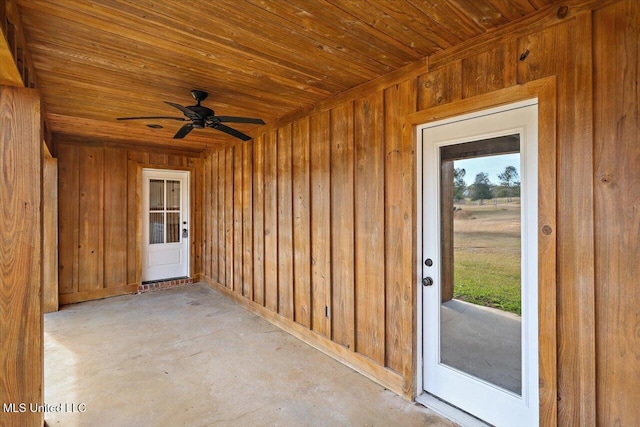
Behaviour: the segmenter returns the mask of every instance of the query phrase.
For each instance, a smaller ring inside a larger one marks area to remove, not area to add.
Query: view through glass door
[[[537,346],[537,108],[535,104],[427,125],[422,130],[423,158],[423,326],[424,390],[494,425],[538,425]]]

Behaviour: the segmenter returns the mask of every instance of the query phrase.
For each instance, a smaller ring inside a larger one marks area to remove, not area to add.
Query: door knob
[[[426,277],[422,279],[422,282],[423,286],[432,286],[433,284],[434,283],[432,278],[430,277]]]

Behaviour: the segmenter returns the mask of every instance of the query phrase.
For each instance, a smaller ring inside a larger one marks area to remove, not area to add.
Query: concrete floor
[[[45,316],[45,402],[50,405],[66,404],[68,412],[47,412],[44,418],[50,426],[234,426],[238,425],[315,426],[455,426],[451,422],[423,407],[410,403],[247,311],[205,284],[196,284],[173,289],[119,297],[67,306],[60,311]]]
[[[521,373],[521,317],[501,310],[477,305],[454,299],[441,304],[441,359],[443,363],[520,395],[522,386]]]

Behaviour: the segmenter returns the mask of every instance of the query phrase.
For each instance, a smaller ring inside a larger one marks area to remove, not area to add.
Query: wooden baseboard
[[[59,301],[60,305],[76,303],[92,300],[121,295],[136,293],[138,290],[138,284],[134,283],[119,287],[113,287],[95,290],[59,295]]]
[[[403,391],[403,381],[401,376],[395,372],[379,365],[367,357],[353,352],[338,344],[308,329],[303,326],[277,314],[258,304],[243,297],[236,293],[231,291],[214,280],[202,275],[201,279],[214,289],[219,291],[232,299],[253,313],[258,315],[281,329],[349,367],[377,383],[403,397],[408,398]]]

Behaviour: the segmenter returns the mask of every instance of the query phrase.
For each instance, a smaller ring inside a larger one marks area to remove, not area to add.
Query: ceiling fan
[[[216,116],[214,110],[200,105],[207,97],[209,93],[199,90],[192,90],[191,94],[197,102],[196,105],[185,107],[175,103],[164,101],[167,104],[181,111],[186,118],[163,116],[141,117],[125,117],[117,118],[117,120],[143,120],[156,119],[186,121],[190,122],[181,127],[173,137],[175,139],[179,139],[184,138],[192,129],[213,128],[245,141],[252,139],[251,137],[222,123],[235,123],[266,124],[262,119],[254,118],[231,116]]]

